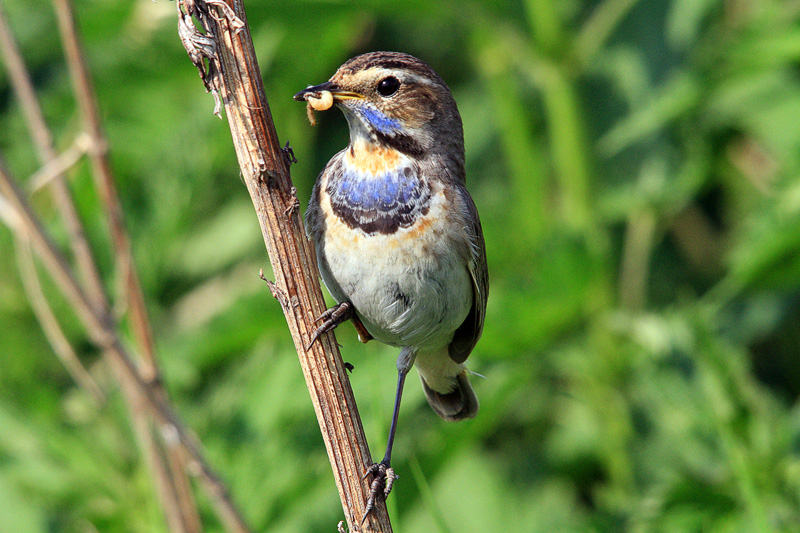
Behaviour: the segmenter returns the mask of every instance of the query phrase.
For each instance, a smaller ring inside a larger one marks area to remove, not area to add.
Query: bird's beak
[[[297,101],[302,101],[306,100],[306,95],[310,95],[318,97],[321,92],[326,91],[330,92],[335,102],[348,99],[362,99],[365,97],[358,93],[343,90],[337,86],[334,82],[329,81],[322,84],[314,86],[311,86],[295,94],[293,99]]]

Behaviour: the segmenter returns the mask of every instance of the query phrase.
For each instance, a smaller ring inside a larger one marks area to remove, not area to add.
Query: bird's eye
[[[400,88],[400,83],[398,79],[392,76],[390,76],[381,80],[378,84],[377,89],[380,94],[387,97],[392,95]]]

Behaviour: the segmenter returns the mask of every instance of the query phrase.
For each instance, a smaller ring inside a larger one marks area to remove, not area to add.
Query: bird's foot
[[[362,479],[366,479],[370,474],[374,475],[373,480],[370,486],[370,494],[365,507],[363,518],[361,523],[363,524],[370,512],[373,510],[376,497],[381,496],[385,500],[391,492],[394,482],[398,477],[390,466],[383,462],[370,465]]]
[[[338,325],[354,316],[354,310],[351,302],[344,302],[328,309],[317,318],[314,323],[323,322],[313,333],[308,344],[304,349],[309,350],[319,336],[336,328]]]

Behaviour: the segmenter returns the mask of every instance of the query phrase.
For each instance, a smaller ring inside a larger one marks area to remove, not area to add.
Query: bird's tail
[[[448,421],[458,421],[463,419],[476,417],[480,404],[463,367],[459,373],[448,380],[451,384],[450,391],[440,392],[429,386],[424,370],[418,367],[424,391],[429,404],[440,417]]]

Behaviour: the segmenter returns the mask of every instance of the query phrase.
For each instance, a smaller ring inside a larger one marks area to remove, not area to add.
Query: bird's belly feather
[[[472,302],[472,285],[464,258],[460,257],[452,243],[455,236],[449,234],[458,227],[450,223],[443,191],[438,191],[431,200],[430,210],[408,227],[389,234],[368,234],[358,228],[351,228],[336,217],[327,198],[322,199],[320,206],[325,216],[326,224],[323,254],[327,263],[322,270],[323,279],[336,300],[351,300],[368,331],[378,340],[396,346],[413,346],[425,351],[440,348],[449,343],[455,330],[464,321]]]

